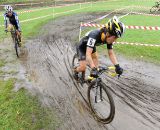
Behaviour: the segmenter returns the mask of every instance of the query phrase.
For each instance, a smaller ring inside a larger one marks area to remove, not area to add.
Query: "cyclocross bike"
[[[15,27],[14,29],[11,29],[6,32],[10,32],[12,37],[12,39],[14,43],[14,47],[16,52],[17,58],[19,58],[20,52],[20,45],[21,47],[18,36],[16,32],[16,31]]]
[[[116,76],[115,69],[114,67],[100,67],[98,71],[98,77],[96,78],[88,76],[87,80],[86,78],[85,80],[85,76],[84,72],[79,73],[78,76],[78,83],[79,81],[82,85],[86,83],[88,86],[87,94],[88,100],[88,104],[92,113],[96,120],[97,120],[102,123],[106,124],[110,123],[113,119],[115,114],[115,108],[114,101],[110,93],[109,87],[102,81],[102,77],[101,75],[105,72],[112,76]],[[79,64],[78,56],[76,53],[73,57],[72,63],[72,67],[73,71],[76,65],[77,67]]]
[[[150,13],[154,13],[160,11],[160,2],[155,2],[155,5],[150,9]]]

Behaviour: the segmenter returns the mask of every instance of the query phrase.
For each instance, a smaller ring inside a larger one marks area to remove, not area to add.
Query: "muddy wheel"
[[[78,55],[75,53],[72,60],[72,69],[77,66],[79,66],[79,64]]]
[[[158,10],[157,6],[153,6],[150,10],[150,13],[154,13],[158,11]]]
[[[106,124],[110,123],[113,119],[115,114],[115,107],[113,99],[110,93],[108,88],[107,87],[103,82],[99,82],[98,84],[98,88],[95,84],[95,81],[94,83],[92,82],[89,87],[88,90],[87,94],[89,103],[89,106],[91,110],[94,117],[100,122]]]
[[[17,57],[18,59],[19,57],[20,51],[18,39],[15,39],[15,49]]]

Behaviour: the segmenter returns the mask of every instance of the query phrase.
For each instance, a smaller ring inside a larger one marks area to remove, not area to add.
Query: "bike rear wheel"
[[[79,66],[79,64],[78,55],[75,53],[72,60],[72,69],[75,69],[73,68]]]
[[[93,81],[89,86],[87,94],[89,103],[89,106],[91,110],[94,117],[100,122],[106,124],[110,123],[113,119],[115,114],[115,107],[114,102],[109,90],[106,85],[102,82],[100,82],[96,85],[97,84]]]
[[[150,13],[154,13],[158,11],[159,9],[158,10],[157,6],[153,6],[150,10]]]

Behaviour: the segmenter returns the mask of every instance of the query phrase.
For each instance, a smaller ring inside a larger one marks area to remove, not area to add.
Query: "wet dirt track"
[[[121,79],[113,79],[109,77],[104,75],[105,80],[104,80],[111,90],[115,101],[116,108],[116,112],[115,117],[112,123],[106,125],[96,122],[90,113],[86,101],[86,88],[83,88],[76,83],[73,79],[71,69],[71,62],[75,51],[73,49],[75,40],[78,39],[79,29],[79,23],[83,21],[89,21],[103,15],[101,14],[81,14],[77,15],[64,17],[55,21],[51,22],[42,28],[46,35],[39,34],[41,35],[33,40],[27,41],[26,45],[28,53],[25,64],[28,73],[33,83],[33,89],[36,90],[44,105],[48,105],[56,109],[63,122],[58,130],[160,130],[160,87],[159,76],[160,78],[159,66],[154,65],[142,62],[138,62],[134,60],[130,61],[119,56],[118,57],[121,64],[126,71],[125,72]],[[100,63],[105,66],[111,62],[107,61],[105,56],[100,56]]]

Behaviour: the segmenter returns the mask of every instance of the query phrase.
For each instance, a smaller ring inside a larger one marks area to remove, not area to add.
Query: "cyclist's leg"
[[[16,29],[16,31],[18,38],[19,42],[21,42],[21,32],[20,31]]]
[[[14,36],[15,37],[14,33],[11,31],[14,31],[14,26],[9,22],[7,26],[7,31],[11,32],[11,36],[14,44],[14,38],[15,40]]]
[[[85,48],[83,47],[77,47],[77,51],[79,58],[78,56],[79,60],[79,65],[76,69],[77,72],[84,72],[86,68],[86,46]]]
[[[76,67],[75,71],[78,72],[85,72],[86,68],[86,60],[80,60],[79,63],[80,65],[77,67]]]
[[[10,31],[12,31],[14,27],[13,26],[10,22],[7,26],[7,30]]]
[[[83,49],[85,50],[78,48],[80,47],[77,47],[77,51],[79,58],[78,56],[79,60],[79,66],[76,66],[74,71],[75,71],[74,77],[76,78],[74,79],[78,79],[78,74],[79,72],[83,72],[83,74],[85,74],[86,66],[86,58],[85,54],[86,56],[85,51],[87,50]]]
[[[18,29],[18,25],[17,24],[13,25],[15,26],[16,32],[16,33],[18,37],[19,42],[21,43],[21,33]]]

